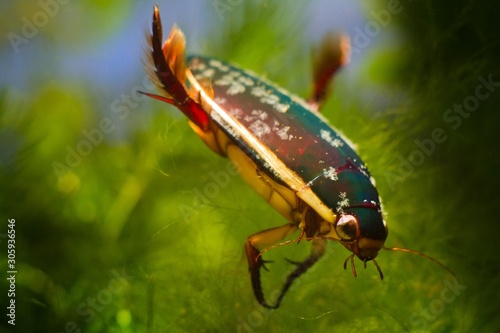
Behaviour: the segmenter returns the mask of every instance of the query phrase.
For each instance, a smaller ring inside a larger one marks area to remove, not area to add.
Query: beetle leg
[[[298,267],[288,275],[287,279],[280,292],[276,299],[275,304],[271,306],[267,304],[261,304],[268,308],[278,308],[284,296],[295,280],[304,273],[311,267],[324,255],[326,247],[326,239],[314,239],[312,244],[310,256],[300,263],[288,260],[294,264]]]
[[[346,35],[330,33],[325,35],[323,40],[317,49],[313,51],[313,85],[314,83],[313,93],[308,103],[317,112],[322,106],[327,97],[332,77],[340,68],[348,63],[350,54],[350,44],[349,39]]]
[[[152,31],[147,42],[151,49],[147,52],[146,67],[148,73],[152,81],[166,96],[162,96],[146,93],[145,94],[149,96],[163,101],[176,106],[194,123],[201,129],[205,131],[209,130],[209,118],[207,113],[203,108],[201,104],[194,100],[195,96],[190,96],[185,85],[186,77],[185,41],[182,31],[176,26],[173,27],[167,40],[162,47],[162,26],[158,7],[155,6],[152,25]]]
[[[263,260],[259,250],[267,247],[278,242],[297,230],[297,226],[289,223],[282,226],[265,230],[248,237],[245,247],[254,294],[259,303],[265,307],[270,308],[274,308],[267,304],[264,297],[261,285],[260,276],[260,268],[263,267],[266,269],[264,265],[265,261]]]

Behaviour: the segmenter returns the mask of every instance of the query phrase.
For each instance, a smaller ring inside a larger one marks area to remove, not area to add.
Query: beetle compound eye
[[[351,240],[355,238],[357,234],[358,224],[356,217],[352,215],[346,214],[347,215],[342,215],[339,219],[336,225],[336,231],[339,237],[343,240]]]

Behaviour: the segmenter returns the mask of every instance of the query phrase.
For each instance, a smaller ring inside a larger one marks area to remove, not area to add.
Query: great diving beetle
[[[158,6],[154,7],[152,33],[148,36],[147,73],[163,95],[144,94],[176,106],[189,118],[189,124],[210,149],[234,162],[246,182],[289,221],[285,225],[261,231],[248,237],[245,246],[254,295],[261,305],[268,308],[278,308],[284,296],[294,281],[324,255],[327,240],[336,240],[353,253],[345,260],[344,269],[349,259],[355,276],[354,255],[364,262],[373,261],[381,277],[382,273],[375,259],[379,250],[383,248],[388,232],[383,215],[381,202],[373,178],[349,141],[318,113],[327,94],[331,77],[348,59],[349,43],[347,38],[328,36],[323,43],[313,66],[314,91],[308,103],[263,79],[223,61],[201,56],[185,57],[185,41],[183,33],[174,25],[168,38],[162,47],[162,28]],[[273,304],[267,302],[261,289],[260,270],[265,265],[261,253],[299,229],[301,233],[297,240],[312,240],[311,254],[290,273]],[[426,255],[408,249],[390,248],[422,255],[434,261]]]

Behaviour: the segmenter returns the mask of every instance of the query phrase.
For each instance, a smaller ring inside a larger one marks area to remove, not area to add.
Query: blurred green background
[[[365,271],[357,260],[358,278],[341,268],[348,252],[332,242],[326,257],[297,281],[278,311],[266,311],[254,302],[243,251],[247,235],[285,222],[235,175],[218,185],[212,176],[227,172],[228,161],[211,153],[191,131],[182,115],[171,107],[136,94],[137,90],[153,91],[141,64],[145,31],[149,27],[154,1],[2,1],[0,31],[0,213],[2,332],[428,332],[490,332],[500,330],[499,266],[497,239],[500,229],[499,210],[500,114],[499,68],[500,40],[499,4],[469,1],[259,1],[159,1],[165,32],[176,21],[185,32],[188,52],[217,56],[266,76],[292,92],[307,98],[310,90],[310,49],[330,29],[341,29],[350,35],[353,48],[352,63],[338,75],[332,97],[325,107],[324,115],[356,144],[375,178],[388,215],[389,236],[386,245],[406,247],[424,252],[447,264],[460,278],[459,282],[437,265],[416,255],[382,251],[377,259],[386,277],[381,282],[372,264]],[[308,242],[268,251],[271,272],[262,274],[267,293],[279,286],[290,267],[283,258],[300,259],[308,254]],[[7,324],[7,249],[8,219],[16,219],[16,327]]]

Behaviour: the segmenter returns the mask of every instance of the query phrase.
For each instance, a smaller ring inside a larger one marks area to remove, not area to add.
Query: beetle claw
[[[317,239],[313,241],[313,245],[311,249],[311,254],[308,258],[301,262],[298,262],[285,258],[289,262],[297,266],[288,276],[283,286],[274,303],[275,304],[270,304],[265,300],[261,285],[260,274],[260,268],[262,267],[267,270],[264,264],[268,262],[262,259],[258,250],[251,244],[250,240],[247,241],[246,247],[247,255],[249,262],[249,268],[254,294],[257,300],[264,308],[275,309],[279,307],[284,296],[294,281],[304,273],[323,256],[325,247],[325,239]]]
[[[301,262],[293,260],[286,258],[284,259],[289,263],[297,266],[301,264]]]
[[[265,260],[261,259],[260,262],[260,267],[261,267],[267,271],[269,272],[269,270],[266,266],[266,264],[275,262],[270,260]],[[259,258],[260,260],[260,257]]]

